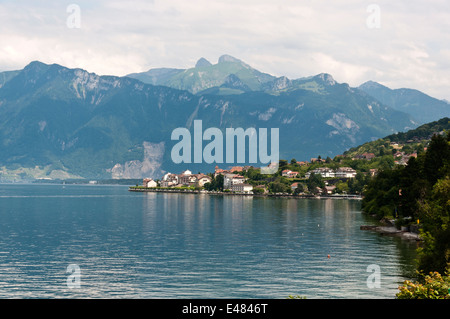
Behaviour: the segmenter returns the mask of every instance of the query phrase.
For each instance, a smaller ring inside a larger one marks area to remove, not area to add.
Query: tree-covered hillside
[[[415,129],[409,130],[405,132],[401,132],[394,134],[369,142],[363,144],[357,147],[351,148],[342,154],[346,157],[353,157],[367,153],[373,153],[376,157],[391,154],[395,154],[397,151],[402,152],[402,151],[410,154],[423,151],[426,146],[430,141],[432,136],[435,134],[443,134],[443,132],[450,130],[450,118],[446,117],[439,120],[422,125]]]
[[[418,225],[421,229],[422,237],[424,241],[420,252],[419,269],[427,273],[431,271],[437,271],[443,274],[450,264],[450,133],[445,136],[436,133],[432,138],[426,150],[416,157],[411,157],[406,166],[397,166],[393,169],[382,170],[367,186],[362,204],[362,210],[381,219],[386,218],[395,218],[398,225]]]

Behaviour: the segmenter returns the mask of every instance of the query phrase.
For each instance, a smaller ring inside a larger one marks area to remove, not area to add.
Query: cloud
[[[370,14],[367,10],[369,3],[353,0],[342,1],[308,0],[303,1],[293,0],[276,1],[260,0],[225,0],[219,1],[203,0],[105,1],[74,1],[80,8],[81,28],[67,28],[68,4],[57,1],[42,1],[20,0],[16,1],[3,1],[0,6],[0,70],[20,69],[33,60],[60,64],[70,67],[80,67],[99,74],[123,75],[156,67],[173,67],[184,68],[193,66],[198,58],[204,57],[213,62],[222,54],[231,54],[264,72],[296,78],[325,72],[332,74],[337,81],[356,86],[368,80],[374,80],[394,88],[401,87],[415,88],[437,97],[450,100],[449,84],[450,76],[449,54],[450,50],[450,6],[446,0],[396,2],[380,0],[375,3],[380,9],[380,28],[369,28],[367,22]]]

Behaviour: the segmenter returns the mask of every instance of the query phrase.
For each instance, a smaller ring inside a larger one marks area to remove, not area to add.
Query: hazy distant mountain
[[[277,77],[258,71],[242,61],[229,55],[222,55],[216,64],[212,64],[204,58],[199,59],[194,68],[186,69],[152,69],[146,72],[130,74],[129,76],[150,84],[167,86],[178,89],[187,90],[195,94],[206,95],[234,95],[252,91],[264,92],[275,95],[285,92],[294,91],[298,89],[310,90],[316,93],[327,93],[321,83],[332,84],[336,82],[331,75],[325,73],[314,76],[296,79],[290,79],[284,76]],[[398,89],[394,90],[373,81],[368,81],[357,88],[377,99],[382,104],[397,110],[411,114],[416,123],[423,123],[433,121],[450,115],[450,104],[444,100],[439,100],[413,89]],[[317,77],[322,77],[321,81],[315,81]]]
[[[69,172],[73,175],[87,177],[135,177],[145,173],[150,174],[160,172],[164,153],[162,141],[170,140],[170,133],[176,127],[186,125],[186,121],[198,103],[198,99],[185,91],[179,91],[164,87],[155,87],[127,77],[99,76],[80,69],[70,69],[57,65],[48,65],[33,61],[0,89],[0,144],[2,148],[0,155],[0,165],[12,169],[16,167],[41,167],[45,172],[37,171],[41,174],[54,175],[59,172]]]
[[[184,71],[183,69],[160,68],[155,68],[157,69],[152,69],[146,72],[129,74],[128,77],[134,78],[148,84],[159,85],[164,85],[168,81],[174,76]]]
[[[376,82],[368,81],[358,87],[381,102],[397,110],[405,112],[411,115],[415,120],[421,124],[437,120],[441,118],[450,116],[450,105],[445,101],[436,99],[417,90],[404,88],[400,89],[391,89]]]
[[[146,83],[167,86],[178,89],[185,90],[195,94],[211,88],[221,88],[215,93],[222,94],[238,94],[246,91],[239,88],[230,88],[223,85],[230,81],[230,76],[233,76],[234,81],[238,80],[251,90],[256,91],[263,91],[263,85],[276,79],[274,76],[260,72],[242,61],[229,55],[222,55],[216,64],[212,64],[204,58],[199,59],[195,67],[183,70],[173,69],[163,69],[166,70],[171,70],[172,73],[156,73],[155,68],[143,73],[134,73],[127,76],[138,79]],[[151,77],[145,77],[142,75],[151,75]]]
[[[187,90],[192,93],[202,95],[206,94],[225,95],[241,94],[245,92],[252,91],[264,92],[273,94],[300,89],[312,90],[318,93],[322,90],[324,92],[323,88],[317,85],[313,77],[291,80],[284,76],[277,77],[258,71],[242,61],[229,55],[222,55],[216,64],[212,64],[204,58],[200,58],[194,68],[184,69],[156,68],[145,72],[129,74],[128,76],[142,81],[149,84],[167,86],[178,89]],[[320,74],[319,77],[323,77],[322,81],[336,83],[330,74]]]
[[[18,71],[6,71],[4,72],[0,72],[0,88],[7,82],[14,77],[20,72]]]
[[[221,77],[219,89],[240,90],[242,94],[224,95],[195,95],[187,91],[163,86],[156,86],[128,77],[101,76],[79,69],[71,69],[55,64],[50,65],[33,61],[22,70],[0,74],[0,146],[0,179],[37,177],[42,178],[64,178],[78,176],[88,178],[140,178],[146,176],[160,178],[163,171],[179,172],[188,168],[194,171],[213,171],[215,164],[174,164],[170,156],[173,145],[179,141],[171,141],[172,130],[181,126],[192,130],[193,119],[203,119],[203,128],[216,127],[225,132],[225,128],[280,128],[280,158],[308,160],[312,157],[336,155],[349,148],[380,137],[418,126],[407,114],[389,108],[364,92],[336,82],[330,75],[324,74],[293,81],[264,74],[229,56],[223,56],[217,65],[209,65],[203,60],[195,70],[180,72],[171,78],[168,74],[177,70],[160,69],[151,73],[157,83],[164,75],[176,84],[188,73],[197,74],[203,69],[214,68]],[[257,85],[276,92],[271,94],[255,90]],[[198,82],[193,81],[190,87],[199,89]],[[229,73],[232,68],[241,72]],[[229,166],[225,163],[218,166]]]
[[[212,65],[209,61],[204,58],[200,58],[197,62],[195,66],[195,68],[204,67],[208,67]]]

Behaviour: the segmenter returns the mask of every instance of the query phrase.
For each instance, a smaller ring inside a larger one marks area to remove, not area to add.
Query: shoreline
[[[240,196],[263,197],[275,197],[286,198],[309,199],[351,199],[360,200],[363,198],[358,195],[318,195],[320,196],[312,195],[301,195],[279,194],[256,194],[216,191],[194,190],[168,189],[146,188],[141,187],[139,188],[133,187],[129,187],[128,191],[137,192],[147,192],[170,193],[198,194],[213,195],[229,195]]]
[[[417,233],[406,230],[400,230],[398,229],[394,226],[386,226],[366,225],[362,225],[361,227],[360,225],[360,230],[367,230],[377,232],[381,235],[384,236],[392,236],[399,237],[403,239],[419,241],[421,241],[420,235]]]

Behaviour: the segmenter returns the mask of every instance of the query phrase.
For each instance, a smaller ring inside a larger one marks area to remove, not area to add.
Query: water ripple
[[[414,257],[414,246],[397,238],[383,237],[371,232],[360,231],[359,226],[366,222],[359,211],[359,202],[353,201],[271,199],[188,195],[184,194],[135,194],[122,187],[103,187],[23,185],[0,185],[0,298],[282,298],[297,294],[313,298],[394,298],[398,285],[412,268],[409,263]],[[367,265],[376,264],[381,267],[381,289],[370,289],[367,285]],[[69,275],[65,270],[69,264],[79,264],[81,288],[69,288],[66,283]]]

